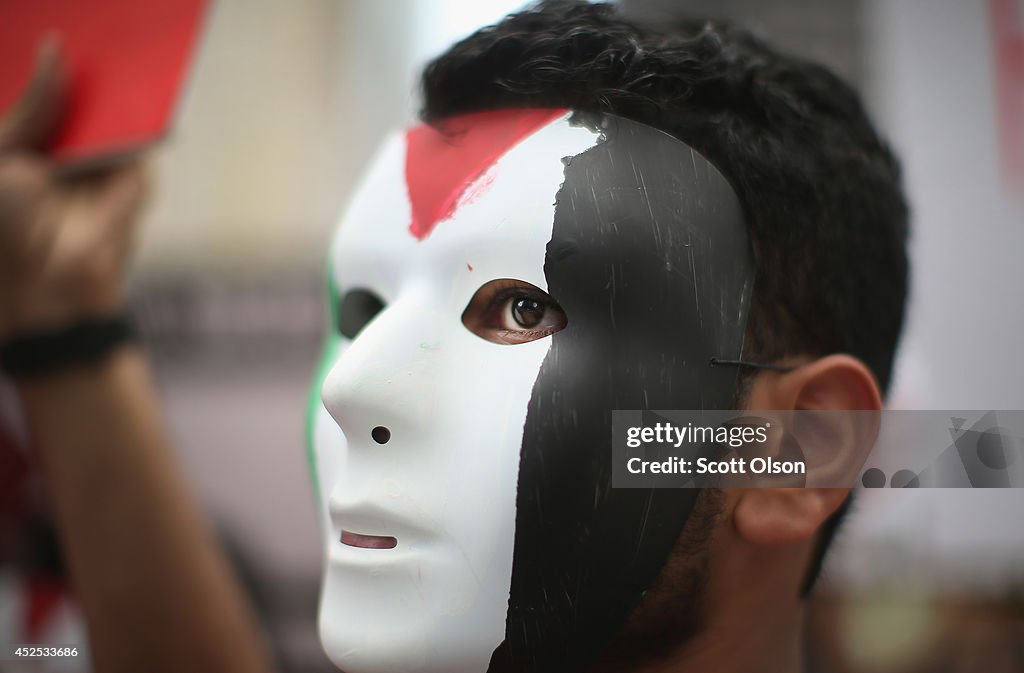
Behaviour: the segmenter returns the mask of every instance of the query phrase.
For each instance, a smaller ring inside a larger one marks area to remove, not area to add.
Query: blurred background
[[[314,623],[321,554],[303,447],[304,405],[325,322],[322,286],[325,252],[335,221],[365,162],[384,133],[416,119],[418,70],[445,46],[521,5],[507,0],[390,0],[375,2],[329,0],[218,0],[212,10],[173,135],[154,155],[156,194],[146,215],[131,294],[154,359],[180,457],[249,580],[286,671],[330,670],[318,647]],[[643,18],[668,13],[732,18],[782,48],[829,65],[861,90],[871,114],[902,157],[913,214],[913,293],[891,406],[928,409],[1024,409],[1024,361],[1021,357],[1024,225],[1024,1],[1003,0],[621,0],[625,10]],[[812,671],[1010,671],[1024,668],[1024,491],[865,491],[833,552],[811,614]]]

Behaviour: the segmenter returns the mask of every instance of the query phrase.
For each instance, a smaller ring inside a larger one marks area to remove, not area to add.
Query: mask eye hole
[[[462,323],[474,334],[494,343],[509,345],[525,343],[548,336],[563,329],[567,323],[567,317],[558,303],[545,292],[528,282],[511,279],[498,279],[490,281],[479,288],[470,301],[462,316]]]
[[[338,323],[337,327],[342,336],[352,339],[384,308],[384,303],[379,296],[369,290],[361,289],[354,289],[347,292],[343,297],[340,303],[338,313]]]

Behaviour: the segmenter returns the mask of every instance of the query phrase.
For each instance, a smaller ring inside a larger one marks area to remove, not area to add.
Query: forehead
[[[480,266],[499,255],[503,268],[492,271],[544,286],[538,259],[550,237],[557,193],[564,179],[564,161],[591,148],[600,140],[595,132],[569,123],[566,110],[505,110],[467,115],[449,120],[441,127],[420,126],[390,137],[377,155],[342,218],[331,253],[334,268],[340,271],[340,282],[358,276],[361,281],[386,286],[398,275],[406,276],[439,267],[457,270]]]

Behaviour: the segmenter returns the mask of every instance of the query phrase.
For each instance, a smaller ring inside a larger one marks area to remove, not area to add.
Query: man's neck
[[[797,593],[806,554],[796,550],[773,553],[760,553],[754,550],[734,548],[722,556],[717,572],[711,573],[706,590],[706,621],[701,629],[664,658],[652,659],[638,656],[636,665],[626,669],[631,673],[682,673],[714,671],[718,673],[759,673],[767,670],[782,673],[800,673],[803,668],[803,600]]]
[[[802,608],[763,612],[754,619],[715,626],[701,633],[683,647],[679,653],[653,667],[640,667],[631,673],[682,673],[714,671],[718,673],[759,673],[766,671],[781,673],[800,673],[803,668],[802,643]]]

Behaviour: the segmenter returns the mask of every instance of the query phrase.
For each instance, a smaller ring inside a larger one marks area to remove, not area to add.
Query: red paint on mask
[[[522,140],[567,111],[563,109],[519,109],[480,112],[457,116],[442,121],[435,127],[422,124],[406,132],[406,153],[405,174],[412,215],[409,232],[419,240],[425,239],[438,223],[453,216],[464,193],[492,164]]]

